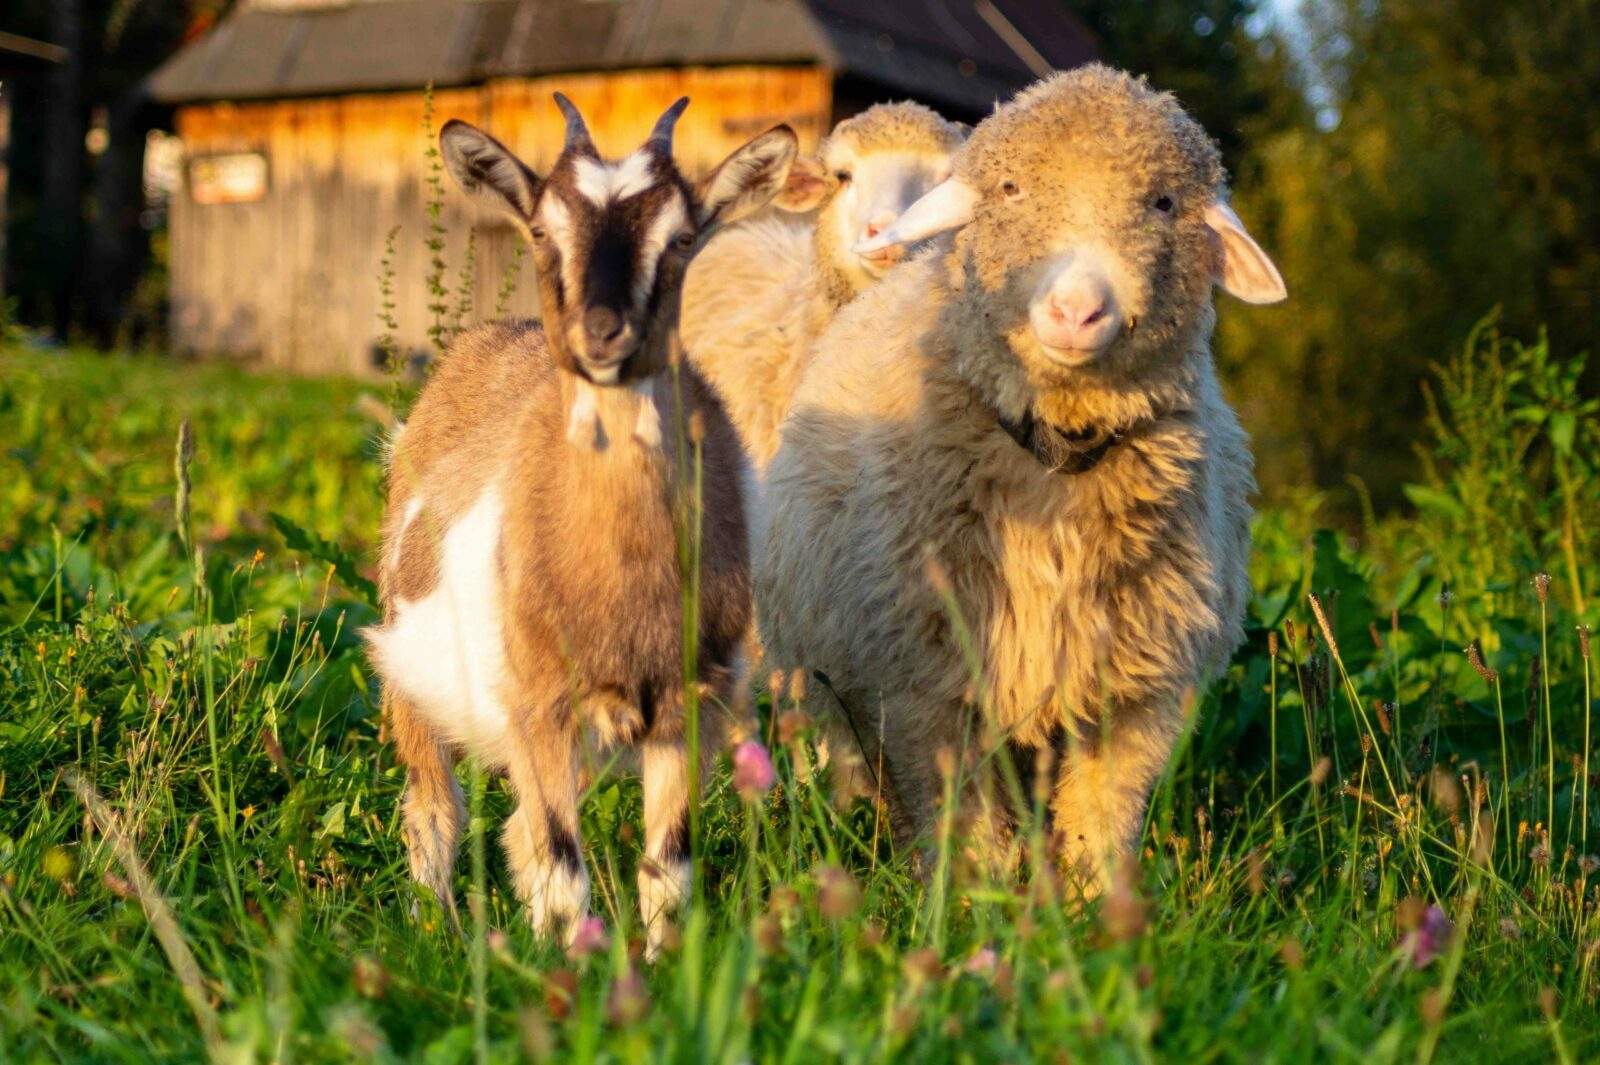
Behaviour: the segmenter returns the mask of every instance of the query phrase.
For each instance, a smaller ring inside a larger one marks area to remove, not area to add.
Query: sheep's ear
[[[1207,207],[1204,216],[1206,224],[1217,237],[1221,248],[1221,263],[1218,282],[1225,291],[1246,302],[1254,304],[1273,304],[1285,300],[1288,295],[1285,283],[1275,264],[1250,235],[1232,208],[1220,200]]]
[[[858,254],[868,254],[898,244],[910,244],[964,225],[971,221],[981,197],[978,191],[957,177],[950,177],[926,193],[887,228],[875,237],[858,243],[851,249]]]
[[[474,199],[509,214],[524,227],[532,217],[541,184],[540,179],[507,148],[490,135],[463,121],[451,119],[440,131],[440,146],[445,167],[459,186]]]
[[[714,225],[721,226],[741,218],[766,205],[782,190],[798,149],[797,137],[790,127],[781,125],[759,135],[731,154],[702,181],[697,190],[700,205],[698,222],[703,231]]]
[[[820,206],[833,190],[833,186],[821,161],[812,156],[803,156],[795,160],[789,171],[783,188],[773,200],[773,205],[782,210],[793,213],[809,212]]]

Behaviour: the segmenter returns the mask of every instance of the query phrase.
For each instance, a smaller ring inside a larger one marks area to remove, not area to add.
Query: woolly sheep
[[[816,672],[809,698],[818,711],[842,705],[860,737],[879,748],[901,837],[928,837],[955,751],[1004,746],[1044,803],[1058,862],[1093,896],[1135,846],[1149,792],[1183,726],[1188,698],[1242,640],[1252,466],[1246,438],[1220,391],[1209,347],[1213,283],[1252,303],[1286,298],[1280,274],[1231,212],[1217,148],[1173,98],[1108,67],[1093,66],[1053,76],[1024,91],[978,126],[954,160],[954,174],[863,250],[959,227],[952,245],[919,255],[845,309],[818,341],[769,472],[767,533],[756,563],[758,618],[773,664]],[[1017,809],[989,777],[963,787],[963,836],[983,862],[1013,862]]]
[[[771,211],[719,233],[695,259],[684,285],[681,331],[688,356],[723,398],[759,478],[778,448],[778,432],[810,345],[843,306],[904,258],[903,245],[890,245],[866,255],[851,251],[854,244],[879,234],[924,193],[948,177],[950,155],[968,131],[916,102],[878,104],[838,124],[814,156],[797,160],[773,205],[785,213]],[[792,215],[817,210],[814,221]]]

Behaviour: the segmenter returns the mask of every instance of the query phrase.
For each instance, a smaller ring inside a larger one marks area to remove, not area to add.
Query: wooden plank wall
[[[250,204],[196,205],[186,194],[176,197],[171,212],[171,284],[174,345],[181,351],[226,356],[305,373],[368,374],[379,328],[379,265],[386,233],[399,225],[395,270],[401,348],[417,354],[428,351],[426,186],[421,92],[273,102],[193,106],[179,110],[175,124],[188,158],[224,152],[264,151],[270,163],[266,198]],[[481,125],[518,151],[536,171],[549,165],[560,147],[564,125],[549,95],[560,88],[580,107],[603,154],[624,155],[640,143],[661,111],[681,94],[692,99],[676,135],[679,162],[691,176],[705,170],[751,136],[783,120],[795,126],[805,148],[815,147],[831,110],[831,79],[821,69],[753,67],[646,71],[509,80],[435,94],[436,125],[455,116]],[[491,318],[499,286],[521,238],[511,227],[473,208],[446,177],[447,279],[454,301],[468,230],[475,232],[474,321]],[[530,269],[524,269],[511,302],[512,314],[532,315],[536,305]]]

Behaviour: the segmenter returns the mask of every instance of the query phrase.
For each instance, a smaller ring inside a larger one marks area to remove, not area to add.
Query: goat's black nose
[[[584,318],[584,326],[587,337],[597,343],[609,343],[621,334],[624,327],[622,317],[614,310],[603,307],[592,307],[586,311]]]

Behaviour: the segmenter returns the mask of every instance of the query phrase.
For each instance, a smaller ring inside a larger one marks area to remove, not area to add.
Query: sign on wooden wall
[[[195,203],[205,205],[257,202],[265,197],[268,184],[268,160],[261,152],[241,152],[204,156],[191,160],[189,171],[190,196]]]

